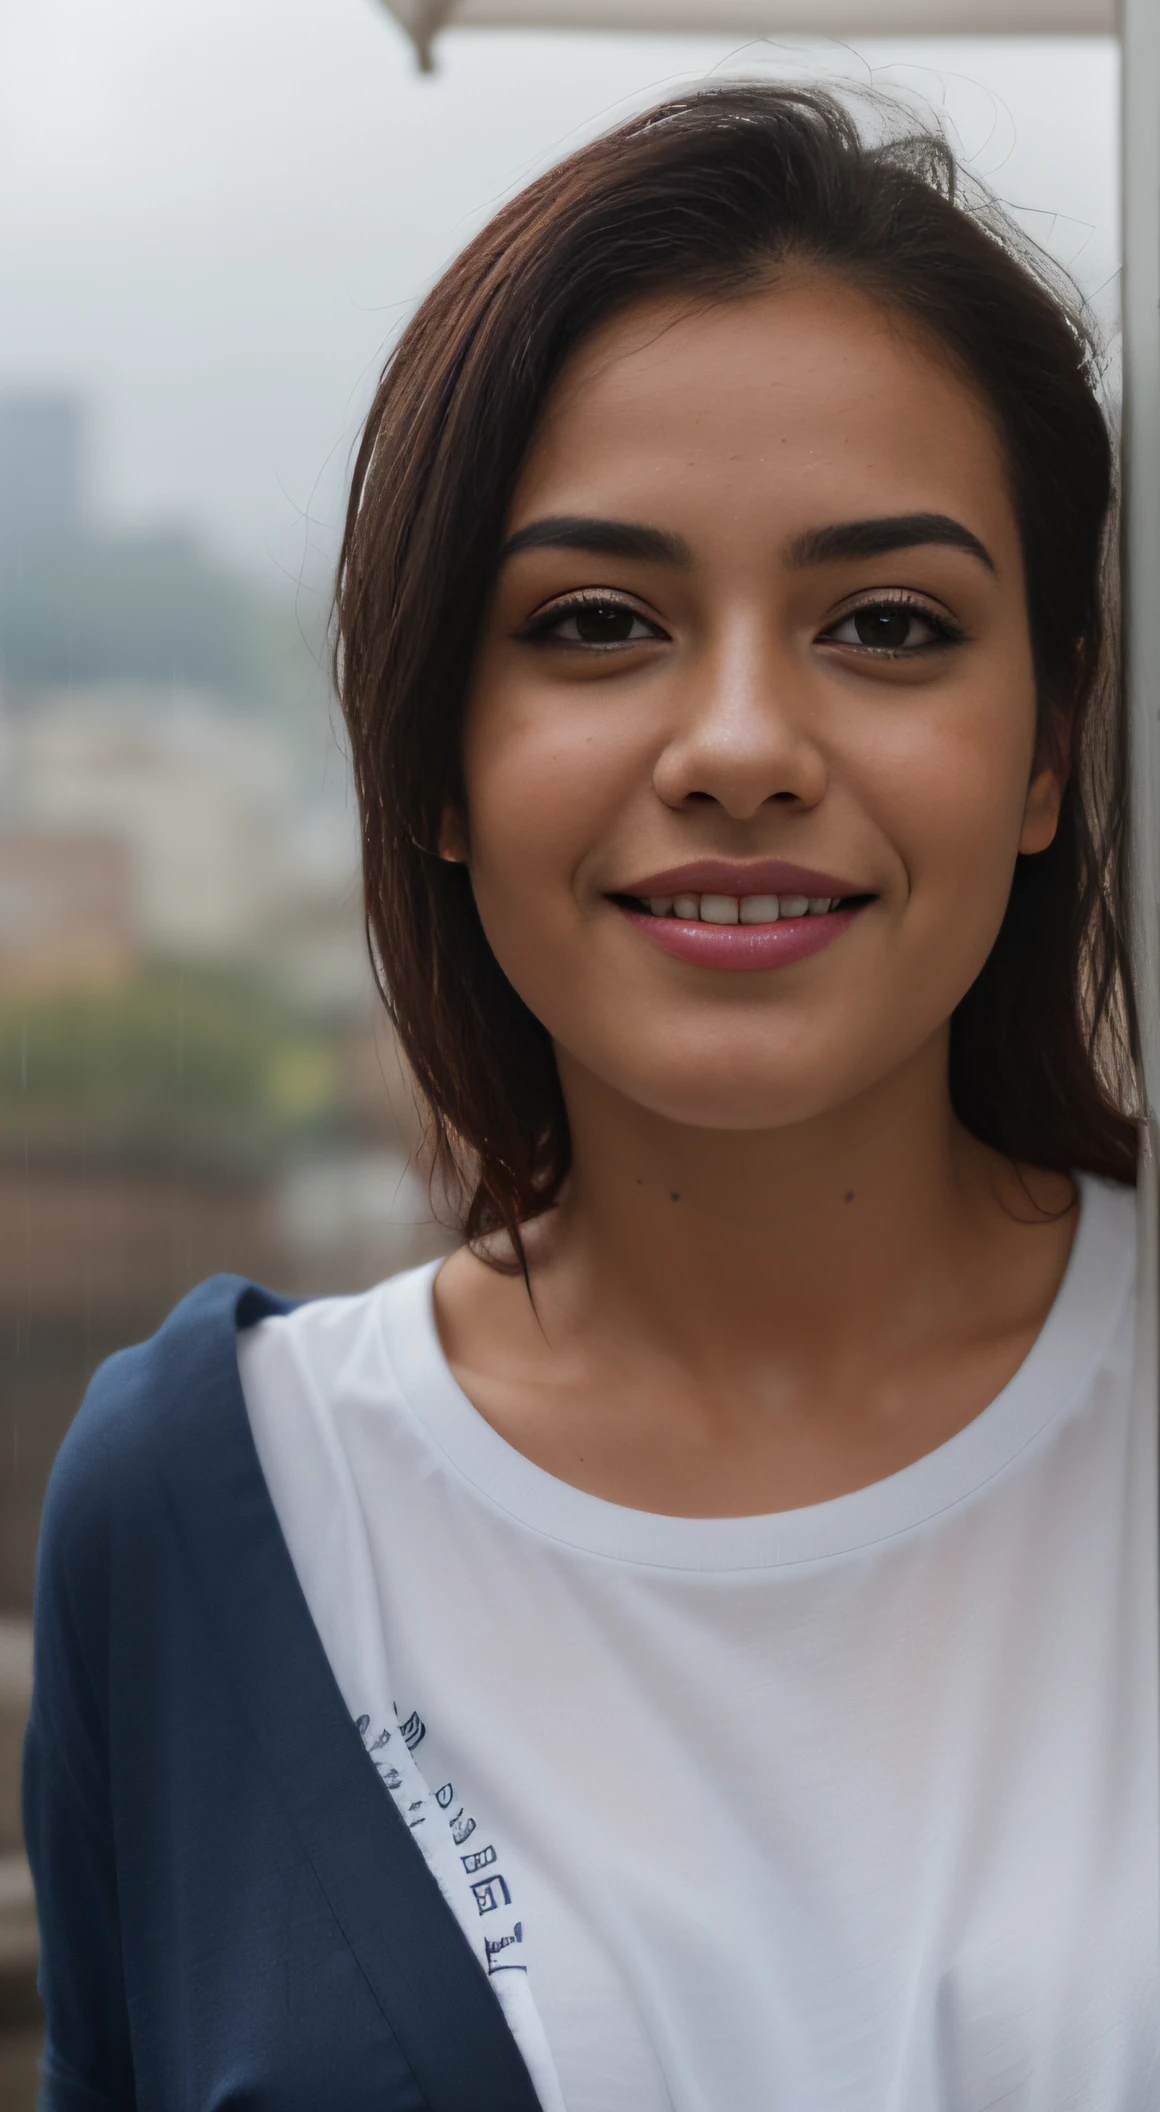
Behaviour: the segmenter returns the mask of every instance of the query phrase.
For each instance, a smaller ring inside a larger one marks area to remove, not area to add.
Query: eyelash
[[[961,627],[917,597],[900,590],[886,594],[879,593],[844,610],[819,634],[818,643],[832,642],[830,634],[852,618],[884,609],[913,613],[931,627],[934,636],[923,645],[898,648],[877,647],[841,641],[843,648],[879,661],[913,658],[962,643],[967,635]],[[555,635],[558,626],[574,615],[596,608],[622,609],[650,628],[654,640],[663,641],[668,635],[629,600],[611,591],[591,591],[567,597],[532,616],[515,635],[519,642],[591,654],[624,650],[626,646],[650,642],[645,640],[617,641],[602,645],[562,639]]]
[[[667,636],[662,627],[646,616],[628,599],[611,591],[594,590],[570,596],[533,615],[514,635],[519,641],[532,644],[565,646],[569,650],[593,652],[623,649],[622,646],[603,646],[585,645],[581,642],[560,640],[553,635],[557,626],[573,615],[599,608],[612,608],[625,611],[650,628],[656,640],[663,641]],[[634,639],[633,644],[646,642]]]
[[[841,641],[844,649],[855,651],[878,660],[894,660],[914,658],[965,642],[967,633],[948,616],[935,610],[924,600],[902,589],[886,593],[880,592],[849,607],[833,620],[819,636],[819,643],[833,642],[830,634],[853,618],[882,610],[895,611],[914,615],[929,626],[934,636],[923,645],[898,648],[877,647]]]

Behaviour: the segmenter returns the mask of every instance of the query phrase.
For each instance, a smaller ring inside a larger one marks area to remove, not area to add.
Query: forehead
[[[1003,453],[989,409],[942,349],[920,327],[856,290],[802,270],[748,294],[713,302],[673,299],[646,303],[602,327],[573,354],[549,401],[515,496],[512,526],[543,511],[607,511],[632,501],[634,512],[740,508],[750,520],[756,508],[790,531],[810,520],[895,511],[951,511],[971,524],[985,520],[993,537],[1016,533]]]

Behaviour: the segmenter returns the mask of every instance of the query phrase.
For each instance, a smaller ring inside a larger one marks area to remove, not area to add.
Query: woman
[[[27,1820],[43,1923],[47,2106],[545,2108],[545,2112],[1144,2111],[1159,2075],[1155,1415],[1150,1301],[1138,1298],[1132,992],[1124,939],[1121,728],[1101,597],[1111,461],[1082,323],[986,201],[959,206],[949,154],[931,139],[868,141],[824,93],[740,85],[686,97],[583,149],[499,213],[423,303],[383,377],[356,471],[338,593],[339,677],[360,792],[369,929],[388,1004],[429,1109],[439,1176],[462,1200],[463,1245],[444,1267],[299,1308],[221,1278],[99,1375],[57,1466],[43,1530]]]

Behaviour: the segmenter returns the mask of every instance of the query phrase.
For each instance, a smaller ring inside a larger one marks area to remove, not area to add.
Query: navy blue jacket
[[[336,1686],[295,1575],[252,1443],[236,1365],[236,1331],[285,1305],[237,1278],[217,1277],[191,1295],[150,1342],[114,1356],[97,1374],[54,1468],[45,1509],[37,1574],[34,1697],[26,1748],[25,1822],[42,1930],[41,1988],[49,2022],[41,2112],[225,2112],[538,2112],[532,2084],[488,1982],[364,1750]]]

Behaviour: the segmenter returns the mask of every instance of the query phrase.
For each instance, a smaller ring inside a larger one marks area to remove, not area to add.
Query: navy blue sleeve
[[[38,1556],[34,1627],[34,1690],[25,1750],[24,1822],[41,1930],[40,1990],[47,2014],[47,2041],[39,2100],[40,2112],[133,2112],[136,2101],[122,1960],[110,1787],[108,1730],[110,1479],[106,1418],[137,1353],[125,1352],[99,1371],[55,1465],[45,1505]]]
[[[236,1278],[216,1277],[189,1294],[151,1341],[116,1356],[97,1373],[53,1470],[43,1516],[36,1588],[33,1704],[26,1751],[25,1820],[42,1933],[41,1989],[49,2023],[40,2112],[201,2112],[241,2104],[298,2112],[536,2112],[535,2091],[497,1999],[374,1768],[344,1705],[293,1569],[253,1445],[237,1368],[236,1326],[286,1305]]]

